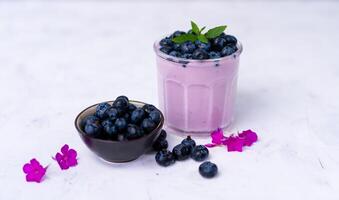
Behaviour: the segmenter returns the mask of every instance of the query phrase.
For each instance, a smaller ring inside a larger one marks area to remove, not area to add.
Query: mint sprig
[[[225,30],[227,27],[226,25],[222,26],[220,26],[210,29],[205,33],[204,34],[202,33],[205,29],[207,27],[204,27],[200,29],[198,25],[195,22],[191,21],[191,27],[192,33],[189,33],[183,34],[172,39],[172,41],[179,44],[189,41],[194,42],[198,40],[199,41],[204,43],[208,43],[208,39],[212,39],[217,37],[221,35]]]

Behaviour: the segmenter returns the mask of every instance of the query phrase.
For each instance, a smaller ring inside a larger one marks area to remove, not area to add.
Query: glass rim
[[[236,47],[237,45],[238,50],[230,55],[218,58],[210,59],[196,60],[198,59],[188,59],[175,57],[164,53],[165,52],[160,51],[160,47],[159,49],[160,43],[159,45],[160,40],[156,40],[153,45],[153,50],[155,51],[156,55],[163,59],[173,62],[180,63],[213,63],[222,61],[230,59],[236,56],[238,57],[242,52],[243,51],[243,47],[240,41],[237,41]]]

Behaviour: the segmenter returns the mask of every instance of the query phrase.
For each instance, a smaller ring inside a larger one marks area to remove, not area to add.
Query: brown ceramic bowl
[[[151,149],[152,145],[159,135],[161,131],[163,126],[164,120],[163,114],[161,112],[161,120],[157,127],[150,133],[140,138],[132,140],[117,141],[100,139],[91,137],[86,134],[81,126],[82,120],[87,116],[95,113],[95,109],[98,104],[96,104],[89,107],[84,110],[76,117],[75,122],[75,126],[81,138],[88,148],[97,155],[101,158],[107,161],[120,163],[123,162],[128,162],[136,159],[143,154]],[[145,103],[137,101],[130,100],[130,102],[138,107],[142,107]],[[113,101],[109,101],[108,103],[112,105]]]

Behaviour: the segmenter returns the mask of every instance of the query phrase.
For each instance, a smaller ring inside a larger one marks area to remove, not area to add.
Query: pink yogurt
[[[237,46],[238,50],[233,54],[229,56],[217,59],[199,60],[192,60],[173,57],[163,53],[159,49],[159,42],[154,43],[154,49],[156,53],[156,59],[158,75],[158,92],[160,108],[164,115],[166,128],[180,134],[208,134],[212,131],[218,128],[226,128],[232,123],[234,116],[235,99],[236,95],[239,60],[239,57],[242,51],[242,45],[238,42]]]

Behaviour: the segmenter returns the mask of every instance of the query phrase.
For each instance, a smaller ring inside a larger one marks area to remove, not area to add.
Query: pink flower
[[[227,146],[228,153],[229,152],[235,151],[242,152],[242,149],[244,145],[245,139],[240,137],[231,135],[231,136],[226,139],[223,143],[223,144]]]
[[[30,163],[26,163],[23,167],[23,170],[26,175],[26,181],[29,182],[35,182],[40,183],[46,172],[47,167],[44,168],[35,158],[34,158],[30,160]]]
[[[212,142],[211,144],[207,144],[204,146],[209,147],[213,147],[223,144],[223,143],[226,138],[223,134],[223,130],[219,128],[218,129],[214,131],[211,134]]]
[[[70,167],[76,166],[77,164],[77,152],[73,149],[69,149],[69,147],[66,143],[61,149],[61,153],[58,152],[55,157],[55,159],[58,163],[61,169],[64,170],[68,169]]]
[[[258,138],[258,137],[256,133],[251,130],[247,130],[243,131],[243,132],[239,134],[239,138],[240,137],[244,138],[244,146],[250,146],[259,139]]]

